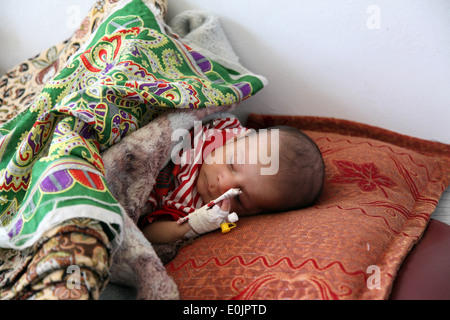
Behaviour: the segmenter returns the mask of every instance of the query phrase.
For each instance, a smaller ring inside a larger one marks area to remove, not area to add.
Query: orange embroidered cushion
[[[303,117],[280,117],[251,115],[246,126],[261,127],[282,124],[297,126],[314,139],[320,148],[326,164],[326,179],[323,191],[317,203],[312,207],[301,210],[243,218],[239,220],[237,228],[227,234],[215,232],[203,236],[181,249],[176,257],[165,267],[178,285],[182,299],[387,299],[390,293],[393,281],[402,262],[412,247],[420,238],[443,191],[447,187],[450,176],[449,146],[407,137],[361,124],[335,120]],[[349,137],[349,129],[354,130]],[[374,138],[380,137],[383,141]]]

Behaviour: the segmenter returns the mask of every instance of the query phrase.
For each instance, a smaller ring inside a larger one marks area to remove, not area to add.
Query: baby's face
[[[276,178],[272,175],[265,175],[261,174],[261,169],[264,169],[260,161],[256,161],[254,156],[262,154],[269,155],[274,152],[268,152],[274,149],[274,142],[270,140],[264,145],[258,146],[257,134],[254,134],[240,139],[229,142],[224,146],[213,151],[205,160],[201,167],[196,186],[199,193],[205,203],[212,201],[231,188],[237,188],[241,189],[242,193],[231,200],[231,208],[230,212],[235,212],[240,216],[257,214],[269,210],[275,210],[280,200],[274,187],[274,182]]]

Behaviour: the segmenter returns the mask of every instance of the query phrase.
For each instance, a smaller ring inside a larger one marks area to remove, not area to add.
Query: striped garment
[[[217,119],[205,124],[198,123],[189,133],[187,148],[183,148],[178,152],[178,156],[171,160],[167,166],[162,169],[157,178],[154,188],[149,196],[148,201],[151,205],[151,210],[142,216],[139,225],[142,228],[146,225],[158,219],[173,220],[177,220],[188,215],[205,204],[197,191],[196,184],[202,163],[213,150],[222,146],[229,140],[243,132],[247,131],[236,118],[226,118],[222,119]]]

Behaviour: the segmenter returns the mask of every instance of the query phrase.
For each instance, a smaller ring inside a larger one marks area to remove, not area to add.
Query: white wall
[[[242,104],[240,114],[244,117],[249,112],[322,116],[340,118],[362,122],[421,138],[450,143],[450,1],[445,0],[246,0],[169,0],[169,19],[181,11],[189,9],[201,9],[209,11],[219,16],[225,31],[244,65],[251,70],[267,77],[270,83],[267,88]],[[95,0],[18,0],[12,1],[0,0],[2,10],[0,14],[0,74],[12,66],[70,35],[77,16],[81,19]]]

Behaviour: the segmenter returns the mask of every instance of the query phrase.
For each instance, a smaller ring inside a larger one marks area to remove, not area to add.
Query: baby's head
[[[282,202],[282,211],[297,209],[312,205],[318,197],[322,188],[325,172],[325,168],[321,152],[315,142],[308,136],[296,128],[285,126],[269,128],[272,130],[279,130],[279,169],[276,175],[274,175],[273,187],[279,189],[284,195]]]
[[[224,146],[213,151],[207,158],[201,167],[197,183],[197,189],[204,202],[208,202],[218,197],[230,188],[239,188],[243,193],[231,200],[231,210],[242,216],[271,212],[278,212],[297,209],[311,205],[319,195],[324,177],[324,164],[320,151],[314,142],[306,135],[293,127],[282,127],[274,127],[258,131],[250,130],[245,134],[231,140]]]

